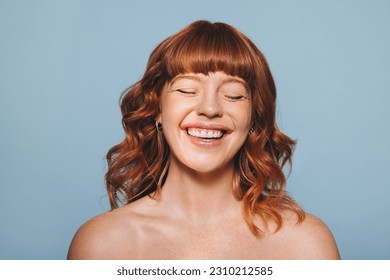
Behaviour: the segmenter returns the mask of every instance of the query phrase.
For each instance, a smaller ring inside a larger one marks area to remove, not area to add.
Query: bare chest
[[[272,238],[266,237],[256,237],[249,229],[245,222],[241,223],[221,223],[217,225],[209,224],[211,225],[196,226],[180,225],[148,226],[140,229],[137,234],[136,239],[136,246],[127,249],[129,255],[125,258],[136,259],[267,259],[274,258],[273,242]]]

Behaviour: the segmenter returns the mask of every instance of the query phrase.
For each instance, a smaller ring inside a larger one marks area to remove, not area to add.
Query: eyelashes
[[[183,94],[190,94],[188,95],[192,94],[194,94],[197,92],[192,90],[177,89],[172,91],[176,91]]]
[[[249,98],[249,96],[239,95],[224,95],[224,98],[230,101],[239,101],[248,100]]]
[[[248,100],[249,98],[249,96],[237,93],[232,92],[227,92],[223,91],[218,93],[218,95],[222,98],[228,101],[233,102]],[[200,92],[196,90],[192,89],[183,89],[179,88],[177,89],[170,89],[170,92],[176,92],[183,95],[193,96],[197,96]]]

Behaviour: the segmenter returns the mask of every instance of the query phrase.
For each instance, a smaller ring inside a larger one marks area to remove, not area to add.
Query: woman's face
[[[182,164],[198,172],[207,173],[223,168],[228,168],[233,158],[242,146],[248,135],[251,124],[251,101],[245,82],[240,78],[228,75],[223,72],[214,72],[207,75],[190,73],[176,76],[170,83],[165,85],[161,97],[161,113],[157,119],[163,126],[163,133],[171,152],[171,164],[175,163]]]

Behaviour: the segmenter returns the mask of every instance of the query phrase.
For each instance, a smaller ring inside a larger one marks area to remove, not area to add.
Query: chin
[[[218,161],[214,160],[209,160],[207,161],[201,161],[194,163],[189,163],[185,164],[189,169],[197,173],[204,174],[210,174],[223,172],[227,171],[232,170],[234,165],[231,163],[218,163]]]

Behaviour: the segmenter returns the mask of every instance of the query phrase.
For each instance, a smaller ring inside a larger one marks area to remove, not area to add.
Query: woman
[[[278,129],[275,122],[276,91],[272,76],[265,59],[262,54],[248,38],[235,28],[226,24],[196,21],[165,40],[152,52],[143,78],[124,93],[121,102],[123,121],[126,138],[107,153],[108,171],[106,175],[106,185],[113,210],[94,218],[82,226],[74,237],[68,255],[68,259],[338,259],[339,255],[333,236],[320,220],[304,212],[285,191],[285,178],[282,169],[286,163],[290,163],[295,142]]]

